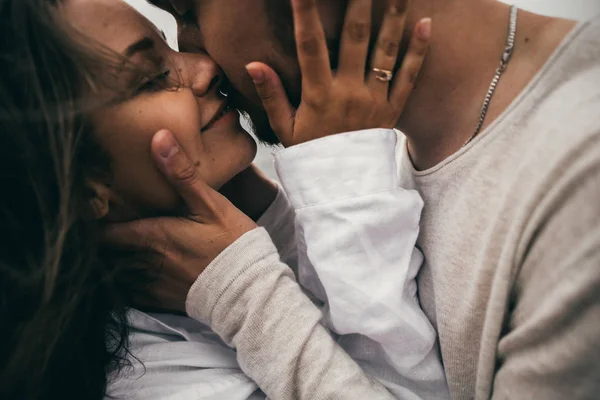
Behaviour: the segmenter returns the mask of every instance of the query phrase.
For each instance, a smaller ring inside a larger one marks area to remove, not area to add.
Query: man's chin
[[[231,106],[240,111],[244,117],[251,131],[258,139],[262,143],[270,145],[279,145],[280,141],[270,125],[268,116],[262,107],[252,102],[232,87],[228,88],[229,92],[228,98]]]
[[[258,111],[242,111],[245,118],[249,125],[252,132],[258,139],[262,143],[269,145],[279,145],[280,141],[279,139],[271,127],[267,116],[265,112],[256,110]]]

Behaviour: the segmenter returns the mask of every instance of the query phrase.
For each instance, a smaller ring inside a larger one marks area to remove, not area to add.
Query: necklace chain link
[[[496,91],[496,89],[512,57],[514,51],[517,28],[518,6],[512,5],[510,15],[509,32],[505,49],[500,62],[500,66],[497,69],[494,77],[491,83],[485,98],[480,114],[479,121],[474,133],[469,138],[463,147],[469,144],[481,131],[486,119],[492,99]]]

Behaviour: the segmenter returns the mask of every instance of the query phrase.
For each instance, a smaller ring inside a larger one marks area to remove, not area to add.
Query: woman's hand
[[[185,202],[189,211],[188,218],[172,218],[166,217],[142,220],[110,226],[106,233],[107,243],[125,250],[132,250],[139,264],[139,257],[145,260],[142,266],[150,276],[156,277],[135,300],[138,306],[163,310],[185,312],[186,297],[192,285],[208,265],[224,250],[246,233],[256,228],[256,224],[247,216],[230,203],[225,197],[211,188],[201,179],[196,166],[181,149],[172,134],[166,131],[160,131],[154,137],[152,143],[152,153],[157,164]]]
[[[298,59],[302,75],[302,103],[296,111],[290,104],[277,74],[267,65],[260,63],[251,63],[246,67],[254,82],[269,117],[272,127],[282,143],[286,147],[338,133],[374,128],[393,128],[399,119],[411,92],[427,51],[431,34],[431,19],[423,19],[417,24],[401,69],[393,75],[405,26],[408,0],[389,0],[389,6],[386,11],[375,50],[365,74],[370,41],[372,0],[350,0],[341,39],[338,70],[333,72],[330,67],[330,61],[316,0],[292,0]]]

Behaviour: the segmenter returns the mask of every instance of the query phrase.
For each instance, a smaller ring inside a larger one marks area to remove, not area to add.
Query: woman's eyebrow
[[[153,49],[155,45],[154,40],[149,37],[145,37],[131,45],[125,50],[125,54],[127,57],[131,57],[137,53],[147,51]]]

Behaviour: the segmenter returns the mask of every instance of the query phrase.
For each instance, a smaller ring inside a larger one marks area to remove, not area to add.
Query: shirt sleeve
[[[397,136],[393,130],[377,129],[332,136],[286,149],[276,155],[276,170],[296,214],[296,238],[299,282],[324,303],[324,325],[341,336],[338,342],[360,365],[400,399],[436,399],[449,397],[442,365],[439,358],[435,331],[421,309],[417,298],[415,278],[423,261],[422,253],[415,247],[423,203],[417,192],[403,189],[399,185],[395,155]]]
[[[524,237],[521,253],[516,264],[520,265],[511,302],[511,313],[498,346],[499,366],[497,372],[489,371],[489,376],[493,378],[493,399],[545,399],[549,400],[570,399],[574,400],[597,399],[600,393],[600,160],[600,146],[590,146],[563,170],[562,176],[553,180],[553,190],[548,191],[537,212],[532,217]]]
[[[243,236],[218,256],[200,276],[189,291],[186,304],[188,315],[210,326],[222,339],[225,343],[237,349],[237,360],[243,372],[256,382],[269,398],[285,400],[312,399],[389,399],[393,398],[386,389],[364,372],[333,339],[321,324],[322,314],[301,290],[290,268],[281,262],[278,251],[269,235],[264,228],[258,228]]]

